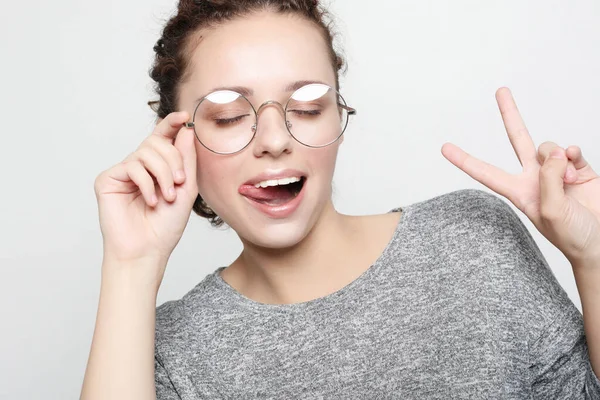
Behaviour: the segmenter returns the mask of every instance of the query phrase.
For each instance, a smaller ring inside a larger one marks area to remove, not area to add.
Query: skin
[[[343,139],[325,148],[309,148],[295,141],[286,130],[280,108],[267,106],[260,112],[257,135],[247,149],[232,155],[219,155],[211,152],[195,141],[197,157],[197,186],[205,201],[239,235],[244,248],[239,256],[222,274],[223,279],[248,298],[265,303],[292,303],[306,301],[332,293],[347,285],[363,273],[379,256],[389,241],[400,218],[399,213],[367,216],[348,216],[337,212],[332,204],[331,187],[338,151]],[[327,53],[327,47],[317,27],[309,21],[295,16],[261,12],[222,25],[215,29],[202,32],[202,38],[192,54],[191,74],[180,90],[179,109],[192,114],[198,99],[216,87],[242,86],[252,89],[254,93],[248,97],[256,108],[266,100],[275,100],[284,104],[293,91],[283,91],[287,85],[300,80],[316,80],[335,87],[335,74]],[[301,205],[291,217],[277,220],[267,217],[251,206],[238,192],[238,186],[267,169],[293,168],[307,173],[306,195]]]

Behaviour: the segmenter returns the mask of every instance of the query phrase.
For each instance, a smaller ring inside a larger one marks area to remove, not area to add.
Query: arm
[[[535,241],[516,213],[507,206],[505,216],[509,218],[509,225],[514,235],[510,241],[514,243],[514,251],[520,261],[518,271],[512,271],[513,277],[524,284],[515,289],[515,295],[526,301],[524,308],[518,312],[523,314],[523,324],[530,334],[528,344],[529,374],[531,378],[532,398],[539,399],[600,399],[600,380],[594,371],[591,360],[594,338],[585,337],[590,327],[589,316],[584,325],[584,319],[570,299],[554,275]],[[582,269],[574,269],[580,292],[582,294],[583,282],[593,291],[596,283],[588,276],[581,275]],[[582,304],[594,301],[593,296],[587,299],[585,294],[581,296]],[[584,305],[584,313],[589,313],[588,306]],[[588,349],[590,342],[592,347]]]
[[[582,305],[583,316],[585,333],[587,338],[588,350],[589,356],[593,370],[597,376],[600,376],[600,260],[591,259],[586,261],[571,263],[573,268],[575,279]]]
[[[124,266],[104,260],[102,267],[102,280],[96,324],[89,358],[83,384],[81,396],[81,400],[106,399],[145,399],[155,399],[154,370],[154,347],[156,298],[159,286],[154,279],[144,276],[144,271],[158,271],[157,265],[134,265]]]
[[[579,146],[570,146],[565,149],[550,141],[542,143],[537,150],[521,117],[510,91],[506,88],[501,88],[495,93],[508,137],[524,170],[520,175],[511,174],[474,157],[452,144],[445,144],[442,148],[443,155],[456,166],[487,187],[509,200],[531,220],[537,229],[571,261],[585,314],[585,332],[591,337],[585,338],[581,313],[578,322],[575,317],[563,319],[574,323],[570,327],[560,326],[559,317],[536,343],[542,343],[557,333],[566,338],[581,328],[582,335],[577,347],[570,348],[555,346],[558,354],[562,351],[563,357],[554,361],[547,370],[541,372],[540,384],[544,385],[554,381],[543,376],[554,376],[553,368],[566,370],[565,374],[574,375],[582,369],[586,368],[585,393],[587,398],[600,398],[600,381],[592,368],[599,372],[600,364],[600,309],[598,305],[600,286],[599,272],[600,248],[600,177],[586,161]],[[563,368],[573,357],[582,357],[583,352],[586,360],[572,361],[569,367]],[[553,349],[550,340],[543,348]],[[588,355],[586,339],[590,340],[590,350]],[[562,391],[566,389],[555,383]],[[580,390],[575,395],[580,396]]]
[[[600,381],[592,371],[582,316],[556,278],[533,237],[514,210],[505,202],[493,195],[480,191],[468,190],[465,194],[470,194],[478,208],[470,207],[467,202],[463,207],[467,225],[475,221],[474,229],[491,234],[490,250],[494,253],[496,263],[502,267],[494,271],[497,298],[504,315],[499,321],[503,323],[516,350],[514,364],[518,366],[525,381],[530,381],[531,399],[600,399]]]

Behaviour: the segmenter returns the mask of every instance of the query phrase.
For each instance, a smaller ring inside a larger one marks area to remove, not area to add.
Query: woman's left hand
[[[587,260],[600,260],[600,177],[585,160],[579,147],[571,146],[565,149],[552,142],[544,142],[537,150],[520,115],[509,88],[499,88],[496,93],[496,98],[509,139],[523,168],[519,175],[510,174],[492,165],[470,155],[451,143],[445,143],[441,148],[442,153],[450,162],[476,180],[509,200],[530,219],[539,231],[562,252],[571,263],[583,263]]]

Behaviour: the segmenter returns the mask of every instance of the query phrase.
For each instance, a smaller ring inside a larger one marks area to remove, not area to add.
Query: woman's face
[[[301,241],[310,231],[331,199],[331,184],[340,140],[322,148],[309,148],[295,141],[287,131],[282,110],[274,106],[265,106],[259,113],[256,135],[250,145],[240,152],[228,155],[214,154],[196,140],[197,160],[197,180],[200,193],[205,201],[242,239],[261,247],[276,248],[290,247]],[[191,75],[181,88],[178,108],[193,113],[199,98],[211,92],[214,88],[243,87],[253,92],[246,96],[256,110],[266,100],[275,100],[284,105],[293,92],[289,87],[300,81],[320,81],[335,89],[335,75],[324,40],[317,27],[310,22],[296,16],[263,12],[225,23],[217,28],[206,31],[191,57]],[[254,185],[244,185],[262,179],[258,175],[282,172],[289,169],[297,171],[285,175],[291,177],[302,175],[305,180],[298,201],[292,201],[293,211],[269,211],[255,201]]]

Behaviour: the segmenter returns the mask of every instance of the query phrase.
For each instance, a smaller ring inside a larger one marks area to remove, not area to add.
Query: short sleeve
[[[166,369],[163,364],[162,364],[158,355],[155,355],[155,378],[156,396],[156,400],[181,400],[181,398],[177,392]]]
[[[532,388],[535,399],[600,399],[600,381],[591,367],[581,313],[573,306],[561,311],[560,315],[530,347],[530,352],[532,361],[531,370],[533,379]]]
[[[600,399],[600,381],[592,369],[583,324],[583,317],[555,277],[546,260],[532,236],[515,211],[501,199],[497,199],[492,202],[499,206],[499,221],[506,229],[512,248],[511,252],[517,259],[518,269],[513,271],[513,283],[516,297],[518,297],[516,310],[524,316],[523,327],[528,331],[529,369],[531,380],[531,389],[534,399]]]

